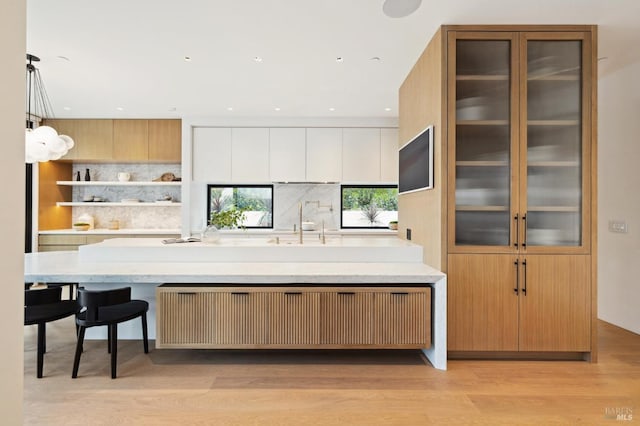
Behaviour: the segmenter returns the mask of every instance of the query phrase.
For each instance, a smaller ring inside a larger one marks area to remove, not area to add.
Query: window
[[[273,185],[236,185],[232,186],[222,185],[208,185],[207,191],[208,195],[207,208],[207,222],[213,212],[219,212],[234,209],[244,211],[244,220],[242,225],[247,228],[273,228]]]
[[[341,187],[341,228],[387,228],[390,221],[397,221],[397,203],[398,191],[397,186],[389,185],[345,185]]]

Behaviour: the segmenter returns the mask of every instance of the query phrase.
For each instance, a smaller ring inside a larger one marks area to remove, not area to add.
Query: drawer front
[[[321,343],[331,345],[371,345],[373,341],[373,317],[374,295],[369,293],[346,290],[322,294],[321,327]]]
[[[216,328],[214,327],[215,315],[219,293],[182,291],[172,292],[157,292],[157,340],[156,344],[158,347],[187,346],[195,347],[211,345],[217,341]]]
[[[375,343],[382,345],[419,345],[426,348],[430,346],[431,334],[431,307],[430,288],[418,292],[397,290],[383,293],[376,293],[375,297],[376,327]]]
[[[44,235],[40,234],[39,237],[39,245],[81,245],[86,244],[87,239],[87,235],[78,235],[56,234],[48,234]]]
[[[320,329],[319,325],[320,297],[319,293],[296,291],[286,291],[279,293],[270,293],[269,312],[269,343],[276,345],[316,345],[320,343]]]

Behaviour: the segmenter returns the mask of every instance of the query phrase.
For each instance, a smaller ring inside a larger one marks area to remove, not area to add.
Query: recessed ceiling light
[[[279,107],[275,107],[274,109],[275,111],[279,111],[282,109]]]
[[[372,57],[369,59],[372,61],[376,61],[376,62],[381,60],[381,58],[376,56]]]
[[[62,108],[66,111],[70,111],[71,109],[71,107],[66,106]]]
[[[257,63],[261,63],[263,60],[263,58],[259,56],[256,56],[252,59]]]
[[[168,110],[171,111],[175,111],[178,109],[175,107],[169,107]]]
[[[336,60],[336,62],[341,63],[345,60],[344,59],[343,57],[337,57]]]
[[[189,62],[193,60],[192,59],[190,56],[185,56],[184,59],[185,62]]]
[[[70,60],[68,57],[64,56],[60,56],[62,55],[56,57],[56,58],[69,62],[70,62]]]
[[[117,107],[115,108],[119,111],[123,111],[125,109],[122,107]]]
[[[227,111],[233,111],[233,107],[227,107]]]
[[[385,111],[391,111],[391,108],[387,107],[386,106]]]
[[[330,107],[329,110],[330,111],[335,111],[335,108],[334,107]]]
[[[384,14],[392,18],[400,18],[405,17],[411,14],[417,10],[420,6],[422,0],[385,0],[383,6],[383,10]]]

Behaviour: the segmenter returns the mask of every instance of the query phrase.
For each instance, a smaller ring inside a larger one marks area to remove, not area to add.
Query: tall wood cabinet
[[[448,275],[448,349],[456,355],[507,352],[515,356],[536,353],[562,352],[595,359],[595,253],[596,55],[596,28],[589,26],[444,26],[438,35],[441,69],[442,115],[435,132],[440,131],[442,202],[442,226],[447,232],[440,244],[442,264]],[[421,128],[432,121],[415,126]]]

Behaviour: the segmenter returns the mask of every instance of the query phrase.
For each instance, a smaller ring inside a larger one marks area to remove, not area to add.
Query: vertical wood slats
[[[431,305],[430,288],[334,288],[312,287],[292,290],[283,288],[253,288],[195,287],[185,288],[157,287],[157,335],[156,348],[213,348],[288,347],[308,348],[321,347],[345,348],[354,347],[428,347],[430,343],[431,319]]]

